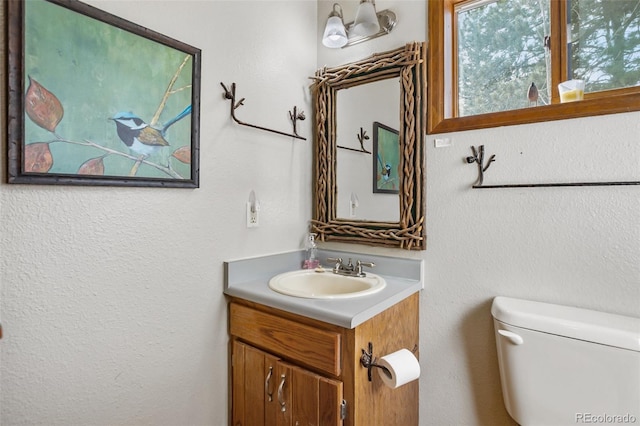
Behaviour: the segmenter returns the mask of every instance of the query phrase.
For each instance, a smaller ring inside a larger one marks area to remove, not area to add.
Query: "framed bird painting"
[[[373,122],[373,193],[384,193],[399,194],[399,169],[400,159],[399,136],[398,131],[378,122]]]
[[[7,1],[8,23],[8,183],[174,187],[195,188],[199,186],[199,146],[200,50],[79,1],[70,0]]]

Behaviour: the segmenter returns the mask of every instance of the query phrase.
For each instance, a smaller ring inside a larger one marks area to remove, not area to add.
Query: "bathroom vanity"
[[[230,413],[232,425],[343,425],[348,426],[371,425],[418,425],[418,380],[413,381],[394,389],[384,384],[376,367],[367,368],[360,362],[364,353],[372,354],[374,360],[406,347],[418,358],[419,336],[419,292],[422,287],[422,261],[366,255],[367,260],[380,265],[376,273],[384,277],[387,282],[385,289],[375,294],[349,299],[328,300],[300,298],[278,293],[268,288],[269,278],[282,272],[299,268],[303,258],[303,251],[225,263],[225,292],[229,297],[230,367]],[[349,255],[336,252],[322,252],[321,258]]]

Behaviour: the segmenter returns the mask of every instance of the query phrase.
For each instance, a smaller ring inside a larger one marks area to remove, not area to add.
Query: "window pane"
[[[640,85],[640,0],[571,0],[570,25],[571,38],[568,45],[571,60],[569,72],[569,78],[585,79],[585,91],[590,92],[636,86]]]
[[[545,37],[549,35],[549,0],[478,0],[460,3],[456,7],[457,60],[458,116],[464,116],[523,108],[528,106],[550,104],[551,94],[550,50],[545,47]],[[538,91],[537,101],[529,101],[528,91],[533,81]]]

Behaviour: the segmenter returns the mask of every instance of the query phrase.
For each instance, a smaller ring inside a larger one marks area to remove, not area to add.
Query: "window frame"
[[[566,24],[567,23],[567,1],[551,1],[550,7],[551,35],[551,57],[552,67],[552,104],[490,113],[459,117],[453,116],[456,105],[453,97],[455,93],[454,84],[457,78],[453,61],[456,48],[453,22],[455,5],[467,0],[428,0],[428,92],[427,133],[431,134],[523,124],[636,111],[640,110],[640,86],[590,93],[586,93],[583,101],[560,104],[557,83],[564,80],[562,76],[567,74],[568,60],[565,47],[567,42]],[[560,30],[553,28],[560,23]]]

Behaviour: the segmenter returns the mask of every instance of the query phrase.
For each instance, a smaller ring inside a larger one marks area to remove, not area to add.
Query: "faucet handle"
[[[371,268],[375,267],[375,263],[371,262],[363,262],[359,260],[358,260],[356,264],[356,276],[363,277],[367,275],[362,271],[362,267],[365,266]]]
[[[342,258],[327,258],[326,261],[334,264],[334,268],[333,269],[334,273],[336,273],[343,267]]]

